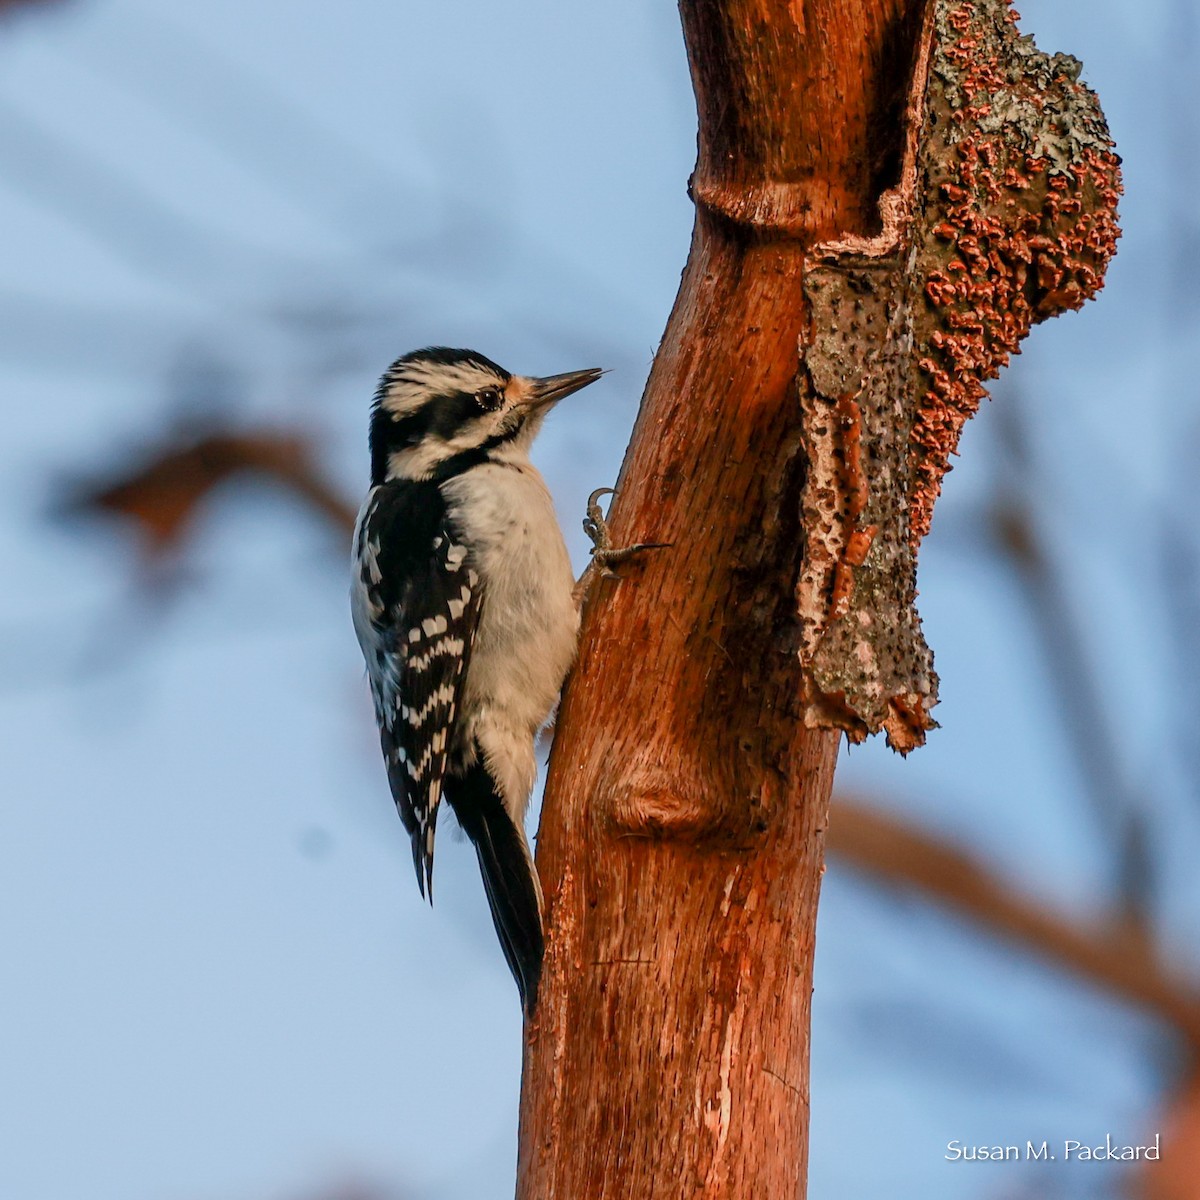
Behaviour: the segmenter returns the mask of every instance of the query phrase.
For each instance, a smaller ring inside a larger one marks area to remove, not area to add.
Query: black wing
[[[432,869],[436,819],[466,671],[482,605],[482,589],[465,544],[449,519],[437,483],[394,482],[375,489],[365,506],[356,536],[355,624],[366,660],[392,795],[412,840],[414,864],[422,894],[432,898]]]

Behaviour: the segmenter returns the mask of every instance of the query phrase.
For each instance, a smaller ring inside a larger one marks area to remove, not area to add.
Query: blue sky
[[[578,562],[586,552],[579,524],[588,491],[613,480],[688,249],[695,121],[677,16],[669,4],[404,5],[222,0],[192,9],[113,0],[29,9],[0,25],[0,397],[6,424],[0,444],[0,691],[5,749],[0,758],[0,1195],[45,1200],[290,1200],[352,1176],[439,1200],[510,1195],[520,1057],[518,1008],[467,846],[443,840],[436,910],[419,903],[405,839],[387,795],[347,607],[343,547],[313,518],[265,491],[233,487],[216,499],[195,531],[174,601],[158,605],[138,590],[136,550],[118,532],[46,520],[63,481],[121,462],[195,415],[197,379],[210,412],[248,426],[304,424],[347,495],[364,484],[366,408],[378,374],[397,353],[428,342],[473,345],[514,369],[538,374],[602,364],[613,373],[555,413],[538,446]],[[1144,785],[1160,882],[1154,914],[1167,945],[1194,944],[1200,922],[1194,797],[1174,750],[1171,639],[1164,630],[1149,519],[1166,504],[1194,513],[1195,390],[1183,359],[1196,334],[1177,276],[1195,219],[1178,198],[1191,142],[1165,115],[1195,85],[1167,68],[1181,45],[1168,0],[1026,0],[1023,25],[1045,49],[1073,52],[1102,98],[1126,165],[1125,237],[1101,301],[1039,330],[968,434],[922,559],[921,609],[942,680],[941,732],[906,762],[870,745],[847,756],[838,783],[984,856],[1000,873],[1071,914],[1087,915],[1112,897],[1111,850],[1071,758],[1021,593],[979,539],[978,514],[1001,474],[999,404],[1020,406],[1042,482],[1040,513],[1122,738],[1121,768]],[[1161,1027],[915,899],[898,896],[833,863],[823,897],[814,1022],[812,1195],[1097,1196],[1116,1194],[1114,1173],[1026,1175],[941,1161],[946,1141],[1141,1135],[1179,1051]]]

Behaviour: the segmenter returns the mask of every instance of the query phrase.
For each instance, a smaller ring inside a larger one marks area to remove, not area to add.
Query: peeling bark
[[[1099,290],[1118,237],[1119,166],[1096,96],[1078,81],[1080,63],[1064,55],[1046,56],[1016,30],[1015,15],[1003,0],[940,0],[927,6],[906,115],[907,133],[900,183],[880,198],[881,233],[873,238],[845,237],[816,247],[803,279],[813,321],[801,348],[800,389],[811,468],[804,503],[809,546],[798,597],[806,628],[802,658],[807,723],[842,727],[855,742],[882,728],[894,748],[904,753],[923,742],[937,698],[937,679],[914,605],[916,556],[962,427],[1032,324],[1082,304]]]
[[[923,741],[938,685],[914,607],[916,550],[956,431],[1027,325],[1094,292],[1115,235],[1116,164],[1093,97],[1077,83],[1067,59],[1047,59],[1018,38],[1000,0],[685,0],[680,6],[700,117],[693,246],[619,482],[612,532],[617,542],[671,542],[601,589],[586,613],[579,663],[562,702],[537,849],[550,931],[539,1007],[527,1030],[518,1184],[521,1200],[802,1196],[807,1162],[809,999],[822,841],[838,740],[882,729],[900,751]]]

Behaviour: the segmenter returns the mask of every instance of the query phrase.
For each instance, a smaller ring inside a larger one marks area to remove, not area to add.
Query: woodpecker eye
[[[492,385],[476,391],[474,398],[482,411],[494,411],[502,405],[502,395],[500,389]]]

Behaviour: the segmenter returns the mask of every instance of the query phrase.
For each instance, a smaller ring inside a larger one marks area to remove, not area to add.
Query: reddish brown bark
[[[825,238],[876,233],[878,194],[896,179],[902,143],[900,116],[918,22],[918,0],[685,0],[681,8],[700,114],[696,229],[688,264],[622,473],[613,527],[617,543],[642,539],[673,543],[600,588],[587,613],[580,661],[562,706],[537,855],[548,902],[549,947],[538,1013],[528,1030],[518,1192],[522,1198],[791,1197],[803,1192],[807,1156],[809,1005],[821,842],[839,734],[803,726],[798,681],[800,625],[795,596],[803,549],[800,498],[805,467],[797,392],[798,348],[808,315],[800,278],[807,248]]]
[[[697,220],[689,260],[623,469],[613,530],[616,542],[669,541],[617,586],[605,585],[586,617],[579,666],[563,700],[537,855],[548,903],[549,941],[541,999],[527,1038],[518,1184],[520,1200],[620,1197],[793,1197],[803,1194],[807,1153],[809,993],[823,831],[839,728],[857,740],[879,729],[903,752],[924,740],[938,685],[914,608],[916,548],[957,436],[989,379],[1033,322],[1080,304],[1097,290],[1116,241],[1117,162],[1095,97],[1077,81],[1078,64],[1019,40],[1006,0],[683,0],[680,6],[698,104]]]

